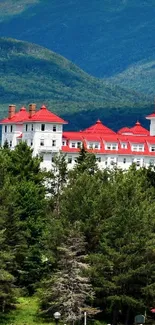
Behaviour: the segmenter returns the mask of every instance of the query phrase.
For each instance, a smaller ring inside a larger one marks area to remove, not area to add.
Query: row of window
[[[44,146],[45,144],[45,143],[44,139],[40,139],[40,146]],[[56,140],[52,140],[52,147],[55,147],[56,145]]]
[[[13,125],[7,126],[6,124],[5,126],[5,133],[10,132],[12,133],[13,131]]]
[[[144,145],[142,144],[135,144],[131,146],[132,150],[132,151],[143,152],[144,150]],[[107,145],[106,143],[105,149],[108,150],[118,150],[118,144],[112,143],[108,143]],[[89,142],[87,148],[90,149],[100,149],[100,144],[98,143]],[[71,142],[70,147],[73,148],[81,148],[82,144],[82,142]],[[122,143],[121,146],[122,149],[127,149],[127,143]],[[151,145],[153,146],[150,146],[150,152],[155,152],[155,145]],[[67,142],[63,141],[63,145],[66,145],[66,143]]]
[[[30,131],[34,131],[34,124],[26,124],[25,126],[25,130],[26,132]],[[5,133],[9,132],[13,132],[13,125],[5,125],[4,129]],[[40,131],[44,131],[46,130],[46,126],[45,124],[41,124],[40,129],[42,130]],[[52,126],[52,131],[55,132],[57,131],[57,126],[55,125]]]
[[[26,133],[28,131],[33,131],[34,129],[34,125],[32,124],[27,124],[25,125],[25,129]],[[46,131],[47,125],[45,124],[41,124],[40,127],[41,132],[42,131]],[[55,132],[57,131],[57,126],[55,125],[52,126],[52,131]],[[48,130],[49,132],[49,129]]]
[[[112,157],[108,160],[109,159],[104,160],[103,158],[103,162],[105,163],[105,166],[110,165],[117,165],[117,163],[118,163],[114,157]],[[140,167],[142,163],[141,159],[134,159],[133,158],[132,163],[136,164],[137,167]],[[69,156],[67,160],[68,164],[72,164],[70,163],[75,162],[77,161],[77,158],[70,157]],[[150,159],[149,164],[151,165],[149,166],[153,166],[155,165],[155,161],[154,159]],[[102,159],[101,157],[97,157],[96,160],[96,161],[100,163],[101,161],[102,163]],[[127,163],[127,159],[125,158],[123,158],[123,163],[125,164]]]

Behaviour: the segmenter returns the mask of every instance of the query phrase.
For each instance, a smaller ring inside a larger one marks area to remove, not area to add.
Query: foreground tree
[[[153,188],[147,187],[148,181],[142,171],[136,171],[133,166],[126,174],[120,171],[114,172],[110,181],[112,186],[110,196],[113,199],[111,207],[111,215],[103,219],[101,223],[102,230],[102,234],[100,238],[100,244],[98,248],[98,253],[92,255],[92,262],[93,270],[92,274],[94,285],[96,288],[98,299],[112,315],[111,323],[115,324],[120,320],[127,324],[133,321],[135,313],[145,313],[145,311],[150,309],[151,305],[154,305],[155,287],[154,285],[155,259],[154,251],[155,239],[154,231],[155,227],[155,203],[154,205],[155,194]]]
[[[94,294],[87,274],[88,272],[89,266],[86,261],[85,248],[85,244],[83,235],[78,231],[75,227],[70,233],[65,244],[59,248],[59,254],[58,269],[46,280],[42,284],[43,288],[40,293],[41,308],[43,312],[43,315],[47,315],[52,316],[54,311],[59,310],[61,313],[64,321],[73,323],[83,317],[83,311],[86,307],[87,313],[94,313],[94,309],[87,305],[86,300],[90,302],[94,299]]]

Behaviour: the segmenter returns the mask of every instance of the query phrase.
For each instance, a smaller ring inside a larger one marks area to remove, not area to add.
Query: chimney
[[[29,117],[31,117],[35,114],[36,110],[36,104],[32,103],[34,104],[30,104],[29,107]]]
[[[16,105],[9,105],[8,116],[9,120],[10,119],[15,115]]]

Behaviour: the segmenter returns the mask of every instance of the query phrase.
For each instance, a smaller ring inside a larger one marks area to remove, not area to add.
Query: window
[[[154,166],[154,159],[150,159],[150,163],[149,161],[150,166]]]
[[[5,133],[7,133],[7,125],[5,125]]]
[[[153,145],[150,147],[150,151],[154,152],[155,150],[155,145]]]
[[[81,142],[77,142],[77,148],[79,148],[80,150],[81,146]]]
[[[121,146],[122,149],[126,149],[127,148],[127,144],[126,143],[122,143]]]
[[[117,144],[113,143],[109,144],[107,144],[106,149],[109,150],[117,150],[118,148]]]
[[[125,165],[126,161],[126,158],[123,158],[123,162]]]
[[[68,157],[68,164],[71,164],[72,162],[72,157]]]
[[[33,131],[34,130],[33,123],[31,126],[31,131]]]
[[[76,147],[76,143],[74,142],[72,142],[71,145],[72,148],[75,148]]]
[[[25,127],[26,133],[28,130],[28,124],[26,124]]]
[[[55,147],[56,145],[56,140],[52,140],[52,147]]]
[[[55,156],[56,155],[52,156],[52,162],[55,163]]]
[[[10,143],[10,147],[12,147],[12,140],[10,140],[9,145]]]
[[[89,143],[89,149],[93,149],[93,143]]]
[[[144,151],[144,145],[143,144],[139,144],[138,146],[138,144],[134,144],[132,147],[132,151]]]
[[[97,162],[101,162],[101,157],[97,157],[96,160]]]
[[[136,164],[137,167],[140,167],[140,159],[137,159]]]
[[[53,125],[53,132],[56,132],[56,125]]]
[[[100,148],[99,147],[99,144],[96,143],[94,147],[96,149]]]
[[[105,163],[106,167],[108,163],[108,158],[106,158]]]
[[[33,146],[33,140],[31,138],[30,145],[31,146]]]
[[[110,159],[110,164],[112,165],[116,164],[115,159],[116,158],[112,157]]]
[[[14,131],[13,130],[13,125],[11,125],[10,128],[10,132]]]
[[[41,139],[40,142],[40,146],[44,146],[44,139]]]
[[[62,141],[62,145],[65,146],[66,145],[66,141]]]
[[[45,131],[45,124],[41,124],[41,131]]]

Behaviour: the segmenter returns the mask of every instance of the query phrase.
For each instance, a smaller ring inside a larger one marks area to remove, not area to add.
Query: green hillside
[[[149,58],[148,60],[142,61],[137,64],[135,64],[131,66],[127,69],[121,73],[112,78],[108,79],[111,81],[123,87],[136,91],[136,92],[140,92],[144,94],[147,94],[150,98],[154,99],[155,91],[155,86],[154,82],[155,78],[155,58]]]
[[[0,36],[16,38],[39,44],[52,50],[64,56],[92,75],[99,77],[108,77],[113,76],[125,70],[130,66],[143,60],[148,60],[150,56],[154,55],[155,49],[154,37],[155,27],[155,9],[154,0],[90,0],[64,0],[17,0],[2,0],[0,6]],[[145,81],[141,79],[142,84]]]
[[[123,114],[127,115],[127,110],[134,108],[136,114],[135,106],[142,108],[150,104],[146,98],[133,92],[128,92],[121,88],[90,76],[73,64],[64,58],[46,49],[36,45],[25,42],[0,38],[0,112],[1,118],[5,114],[9,103],[16,103],[17,106],[26,105],[31,102],[36,102],[39,104],[44,103],[54,111],[69,119],[74,122],[74,127],[80,127],[92,123],[92,115],[96,112],[100,118],[108,116],[110,111],[115,111],[119,117],[118,110],[124,112]],[[81,123],[81,119],[79,113],[83,115],[83,123]],[[116,118],[114,121],[116,125]]]

